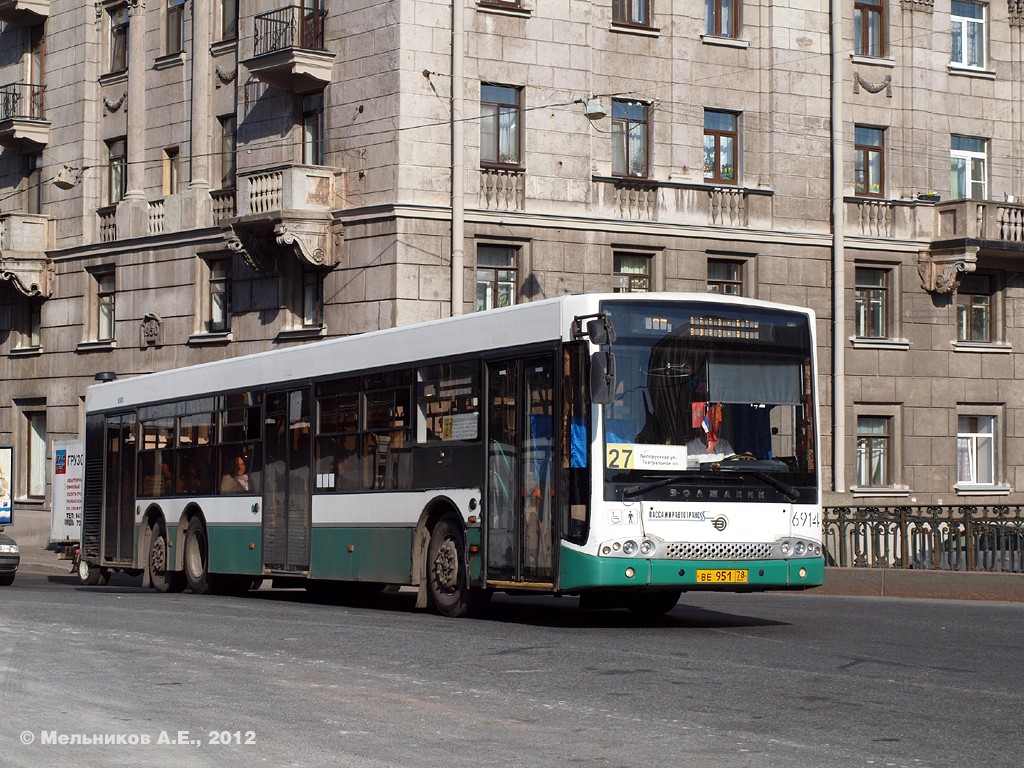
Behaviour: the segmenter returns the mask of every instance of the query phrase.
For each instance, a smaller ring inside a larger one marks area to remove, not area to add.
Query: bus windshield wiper
[[[746,474],[763,481],[782,493],[791,503],[799,500],[800,494],[797,489],[773,476],[769,473],[761,470],[746,468],[740,464],[724,467],[715,462],[714,471],[719,472],[726,472],[742,474]]]
[[[718,475],[714,475],[708,472],[692,471],[675,475],[645,484],[627,487],[622,490],[622,499],[634,498],[660,488],[677,483],[684,482],[695,479],[700,479],[704,480],[713,479],[717,479]]]

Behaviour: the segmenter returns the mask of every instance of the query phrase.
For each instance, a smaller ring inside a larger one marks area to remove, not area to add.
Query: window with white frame
[[[23,448],[25,455],[25,496],[32,500],[40,500],[45,497],[46,481],[46,412],[44,407],[39,410],[23,410],[25,420],[24,425],[24,441]]]
[[[994,284],[996,276],[989,274],[978,273],[962,275],[956,294],[957,340],[963,342],[989,343],[996,340],[996,329],[995,320],[996,308]]]
[[[95,331],[94,340],[99,341],[113,341],[115,337],[116,319],[115,306],[116,292],[115,275],[114,270],[93,272],[95,283],[94,323]]]
[[[481,87],[480,120],[481,164],[487,166],[511,166],[518,167],[522,164],[521,145],[521,129],[522,89],[518,87],[483,83]]]
[[[951,7],[951,35],[952,63],[966,67],[984,68],[986,63],[986,35],[987,5],[982,3],[953,0]]]
[[[612,99],[612,172],[613,176],[647,178],[649,170],[648,160],[649,144],[649,105],[642,102],[619,99]]]
[[[876,339],[887,338],[890,332],[889,327],[891,293],[890,288],[890,270],[881,268],[855,267],[855,336],[859,338]]]
[[[856,484],[862,488],[877,488],[892,486],[892,418],[887,416],[863,415],[857,417],[857,430],[855,464]]]
[[[705,0],[705,15],[706,19],[705,30],[706,35],[718,37],[735,38],[739,36],[739,30],[738,9],[740,4],[739,0]]]
[[[302,270],[301,307],[302,328],[322,328],[324,320],[324,273],[318,270],[307,268]]]
[[[520,250],[517,246],[489,245],[479,244],[476,250],[476,310],[481,311],[515,305],[517,298],[518,273],[517,258]]]
[[[206,329],[208,333],[227,333],[230,329],[231,305],[230,276],[231,258],[226,258],[209,260],[208,265],[208,281]]]
[[[957,438],[957,483],[962,486],[991,486],[997,484],[997,461],[998,417],[994,415],[959,415],[958,419]]]
[[[968,199],[983,200],[987,198],[987,170],[988,142],[985,138],[957,135],[952,135],[951,140],[951,198],[956,199]]]

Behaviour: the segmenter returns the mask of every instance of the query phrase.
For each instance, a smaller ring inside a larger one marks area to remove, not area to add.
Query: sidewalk
[[[838,596],[873,596],[907,598],[982,600],[1024,602],[1024,574],[1016,574],[889,569],[845,568],[826,568],[824,586],[809,590],[802,594]],[[56,552],[37,547],[22,547],[20,571],[58,575],[67,575],[71,573],[72,564],[70,560],[59,560]]]

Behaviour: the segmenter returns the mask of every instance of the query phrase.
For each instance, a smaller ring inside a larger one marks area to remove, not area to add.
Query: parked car
[[[20,557],[18,545],[12,538],[0,532],[0,586],[7,586],[13,583],[18,568],[20,564]]]
[[[972,532],[973,545],[973,570],[978,571],[1009,572],[1021,572],[1024,567],[1024,528],[998,523],[976,527]],[[963,529],[955,529],[947,539],[943,560],[943,567],[952,570],[965,570],[967,566],[967,544]]]

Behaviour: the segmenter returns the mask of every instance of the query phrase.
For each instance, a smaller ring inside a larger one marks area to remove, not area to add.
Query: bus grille
[[[765,543],[668,543],[665,557],[672,559],[715,560],[719,559],[738,560],[745,560],[768,559],[772,554],[772,545]]]

